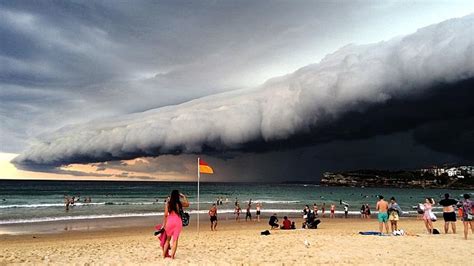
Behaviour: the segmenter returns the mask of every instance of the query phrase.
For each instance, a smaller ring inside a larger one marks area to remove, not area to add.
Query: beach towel
[[[381,235],[380,232],[370,231],[367,231],[363,232],[359,232],[360,235]]]

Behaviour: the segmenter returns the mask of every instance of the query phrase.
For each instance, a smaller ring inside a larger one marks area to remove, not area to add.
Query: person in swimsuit
[[[251,209],[251,205],[250,202],[247,206],[246,211],[246,215],[245,219],[247,222],[247,219],[251,219],[249,220],[252,221],[250,209]]]
[[[318,216],[318,207],[316,203],[314,203],[313,206],[313,212],[316,217]]]
[[[211,227],[211,231],[215,231],[216,230],[217,222],[217,209],[216,204],[213,204],[208,213],[210,217]]]
[[[332,203],[330,207],[330,218],[335,218],[335,209],[336,207],[334,203]]]
[[[260,222],[261,206],[260,202],[259,204],[258,202],[256,205],[256,212],[257,222]]]
[[[461,207],[463,211],[462,218],[464,229],[464,237],[467,241],[467,239],[469,228],[470,225],[471,229],[471,230],[474,235],[474,219],[473,215],[474,201],[470,200],[470,195],[468,194],[464,194],[463,197],[464,199],[458,203],[458,206]]]
[[[236,221],[240,221],[240,214],[241,210],[240,205],[241,204],[237,203],[235,208],[234,213],[236,216]]]
[[[399,205],[396,201],[394,197],[391,197],[388,211],[389,213],[389,218],[391,225],[391,232],[393,233],[398,230],[398,225],[399,217],[402,212],[402,211]]]
[[[166,233],[167,237],[166,241],[163,247],[163,258],[170,257],[174,260],[175,254],[177,249],[179,236],[183,226],[182,221],[180,214],[183,207],[189,207],[189,203],[185,195],[178,192],[178,190],[173,190],[170,196],[169,200],[165,206],[163,225],[163,227]],[[171,249],[171,253],[172,254],[168,255],[168,248],[169,250],[171,239],[172,241]]]
[[[325,215],[325,203],[323,202],[321,210],[322,212],[322,216],[324,219]]]
[[[446,234],[447,234],[449,230],[449,226],[451,223],[451,226],[453,234],[456,234],[456,213],[454,207],[458,202],[457,200],[451,199],[449,193],[444,194],[444,199],[440,200],[438,204],[442,206],[443,206],[443,218],[445,222],[444,226],[444,230]]]
[[[379,200],[376,205],[376,209],[378,212],[379,231],[381,235],[383,232],[383,228],[385,224],[386,233],[388,234],[388,202],[383,199],[385,198],[381,195],[378,196]]]
[[[432,234],[433,230],[433,225],[431,211],[432,213],[432,206],[434,203],[433,199],[429,198],[426,198],[424,203],[423,206],[424,207],[423,218],[425,226],[429,234]]]

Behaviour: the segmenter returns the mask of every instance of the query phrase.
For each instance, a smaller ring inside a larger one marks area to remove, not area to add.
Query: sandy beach
[[[473,258],[465,255],[472,254],[474,239],[471,233],[467,241],[462,238],[462,224],[458,221],[458,234],[428,235],[425,231],[422,221],[412,218],[401,219],[400,226],[412,236],[361,236],[357,232],[377,230],[377,219],[364,220],[356,218],[343,219],[341,218],[331,219],[325,218],[318,230],[272,230],[270,236],[261,236],[260,231],[269,229],[266,219],[260,222],[250,222],[220,221],[217,232],[210,232],[207,222],[201,222],[201,231],[197,233],[195,224],[185,229],[181,235],[177,254],[175,260],[161,258],[159,243],[153,235],[153,226],[147,226],[107,229],[88,231],[69,231],[61,233],[48,234],[0,235],[0,264],[52,264],[61,265],[74,263],[78,265],[95,264],[129,264],[174,265],[192,264],[197,265],[277,265],[314,264],[384,264],[469,265]],[[443,224],[439,220],[434,227],[441,230]],[[305,245],[305,239],[310,245]]]

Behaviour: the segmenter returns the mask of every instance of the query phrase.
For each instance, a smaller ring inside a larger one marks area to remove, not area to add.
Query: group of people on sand
[[[236,199],[234,204],[235,206],[234,211],[235,219],[236,221],[240,221],[240,215],[242,211],[240,204],[237,198]],[[245,221],[252,221],[252,215],[251,211],[252,207],[252,199],[250,199],[248,203],[246,205],[246,210]],[[259,222],[260,222],[261,211],[262,205],[260,202],[257,202],[255,207],[256,213],[256,221]]]
[[[462,212],[460,216],[464,227],[464,238],[467,239],[470,226],[472,233],[474,233],[474,220],[473,216],[474,210],[474,203],[470,198],[470,194],[464,194],[462,200],[458,200],[452,199],[448,193],[445,193],[444,198],[437,203],[443,207],[443,218],[445,222],[444,227],[444,231],[447,235],[450,225],[454,235],[456,232],[456,222],[457,220],[455,208],[459,207]],[[389,233],[388,222],[390,220],[391,230],[392,234],[396,234],[398,230],[398,224],[399,218],[402,213],[403,212],[393,196],[389,202],[385,201],[383,196],[379,195],[379,199],[376,206],[380,234],[383,234],[384,227],[387,234]],[[427,231],[429,234],[440,233],[433,226],[433,222],[437,220],[436,216],[433,212],[433,208],[436,203],[434,199],[430,197],[426,197],[425,202],[419,204],[418,211],[422,216],[423,221]]]
[[[459,217],[460,217],[464,227],[464,238],[467,239],[470,226],[472,234],[474,234],[474,220],[473,216],[474,210],[474,201],[471,200],[469,194],[464,194],[462,199],[458,200],[452,199],[448,193],[446,193],[443,199],[440,200],[438,204],[442,206],[443,210],[443,218],[445,222],[444,227],[444,231],[447,235],[450,225],[454,235],[456,232],[456,222],[457,220],[455,207],[459,208],[461,211]],[[422,217],[426,228],[429,234],[432,234],[436,229],[433,228],[433,222],[436,221],[436,217],[432,211],[435,200],[432,198],[427,197],[424,203],[419,207],[419,211],[422,212]]]

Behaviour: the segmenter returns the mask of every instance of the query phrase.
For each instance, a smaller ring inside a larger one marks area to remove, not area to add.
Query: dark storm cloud
[[[424,25],[469,11],[469,5],[462,1],[431,4],[428,11],[424,2],[351,1],[343,5],[325,1],[183,1],[0,1],[0,150],[17,153],[28,146],[31,138],[67,125],[81,123],[94,119],[126,114],[178,103],[219,92],[254,86],[273,76],[287,73],[309,63],[318,61],[324,55],[347,43],[377,41],[414,30],[415,25]]]
[[[472,118],[472,78],[474,74],[474,44],[472,39],[474,14],[463,18],[450,20],[421,29],[413,34],[374,44],[364,45],[349,45],[324,58],[320,63],[304,67],[289,75],[272,79],[259,87],[219,94],[180,104],[105,120],[98,120],[65,128],[46,136],[14,160],[18,164],[41,164],[55,166],[64,164],[103,161],[167,154],[213,152],[236,150],[254,151],[261,147],[275,149],[300,146],[301,140],[307,144],[350,139],[360,139],[414,129],[421,125],[443,120],[459,119],[464,120]],[[450,149],[450,153],[465,156],[456,149]]]

